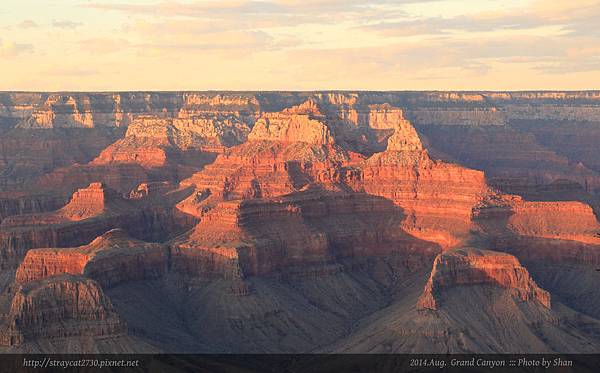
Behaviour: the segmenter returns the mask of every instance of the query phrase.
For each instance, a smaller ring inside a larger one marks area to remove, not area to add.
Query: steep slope
[[[4,352],[204,352],[271,353],[331,351],[362,352],[599,352],[598,277],[600,238],[597,168],[594,155],[600,92],[228,92],[0,93],[0,320]]]
[[[49,213],[18,215],[5,218],[0,225],[0,268],[15,268],[29,249],[48,247],[70,247],[88,243],[101,234],[113,228],[123,228],[134,237],[152,240],[165,240],[171,235],[175,235],[186,229],[194,222],[171,208],[188,194],[180,195],[182,191],[137,199],[124,198],[114,191],[100,183],[94,183],[89,186],[76,192],[67,205],[60,209]]]
[[[491,193],[486,184],[483,173],[453,164],[431,160],[415,130],[409,122],[401,121],[393,134],[388,140],[387,150],[375,154],[357,167],[357,171],[351,170],[348,176],[347,183],[354,189],[387,198],[402,208],[407,216],[403,226],[410,234],[438,243],[444,247],[450,247],[466,240],[472,227],[472,209],[483,199]]]
[[[84,278],[65,275],[46,280],[21,285],[16,288],[8,311],[2,322],[2,329],[0,343],[4,350],[9,347],[11,351],[20,351],[35,350],[37,346],[51,346],[64,348],[69,345],[70,340],[79,340],[105,352],[136,351],[136,345],[127,346],[132,341],[126,337],[126,325],[114,311],[111,302],[95,282]]]
[[[424,290],[417,304],[417,309],[424,309],[439,310],[440,295],[447,289],[451,288],[471,285],[490,284],[503,288],[515,290],[515,296],[523,301],[533,300],[550,309],[550,295],[538,287],[529,276],[526,269],[521,266],[515,257],[504,253],[471,249],[457,249],[439,255],[434,262],[434,266]]]
[[[110,287],[122,282],[133,281],[151,280],[163,276],[167,269],[168,251],[164,245],[148,243],[138,240],[129,238],[122,229],[113,229],[95,239],[89,244],[74,248],[61,248],[35,249],[29,250],[16,272],[16,283],[24,283],[62,274],[83,275],[96,281],[105,288]]]
[[[244,277],[277,273],[284,275],[289,267],[300,267],[334,262],[348,258],[390,255],[431,257],[441,249],[435,244],[417,239],[402,230],[403,215],[401,210],[385,199],[358,193],[338,193],[316,190],[296,193],[278,198],[223,202],[207,213],[189,235],[175,241],[176,252],[172,255],[173,267],[180,272],[187,272],[195,268],[198,276],[214,273],[231,278]]]
[[[392,304],[363,321],[348,338],[332,346],[332,350],[340,352],[407,353],[437,353],[502,352],[506,353],[522,351],[535,352],[591,352],[600,350],[598,335],[600,323],[596,320],[577,313],[561,304],[553,302],[550,309],[548,293],[538,287],[515,258],[507,254],[469,249],[457,249],[439,255],[423,290],[418,284],[423,284],[424,277],[399,293]]]
[[[335,184],[336,171],[342,163],[349,160],[349,154],[336,144],[327,124],[323,122],[324,118],[313,101],[309,100],[303,104],[274,113],[266,113],[255,123],[246,143],[230,148],[223,154],[218,156],[214,163],[182,182],[182,186],[194,185],[197,194],[180,205],[181,210],[200,217],[203,206],[210,205],[222,200],[268,197],[282,195],[300,190],[310,184],[330,185]]]

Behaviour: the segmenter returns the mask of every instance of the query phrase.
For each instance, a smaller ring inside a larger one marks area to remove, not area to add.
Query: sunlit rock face
[[[84,275],[95,280],[104,287],[110,287],[123,282],[158,278],[166,274],[168,251],[164,245],[149,243],[130,238],[122,229],[113,229],[95,239],[87,245],[74,248],[49,248],[29,250],[17,270],[15,280],[19,283],[25,283],[63,274]]]
[[[597,272],[600,261],[600,168],[598,160],[600,93],[593,92],[126,92],[122,93],[0,93],[0,352],[181,352],[192,353],[419,352],[576,352],[600,352]]]
[[[516,296],[523,301],[534,300],[550,309],[550,297],[549,293],[539,288],[514,256],[504,253],[468,248],[451,250],[441,254],[434,260],[434,266],[423,293],[419,299],[417,308],[436,310],[440,305],[439,298],[444,289],[455,287],[490,284],[501,288],[513,290]]]

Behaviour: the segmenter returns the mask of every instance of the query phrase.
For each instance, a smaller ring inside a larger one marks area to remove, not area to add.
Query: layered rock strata
[[[437,310],[440,306],[440,298],[446,288],[477,285],[492,285],[513,291],[519,299],[524,301],[535,300],[550,309],[550,294],[539,288],[529,275],[527,271],[514,256],[505,253],[467,248],[450,250],[441,254],[435,259],[433,269],[423,292],[417,303],[417,308],[424,309]]]
[[[92,280],[76,276],[64,275],[17,286],[12,300],[9,311],[1,326],[0,339],[0,344],[4,346],[17,346],[29,341],[44,339],[61,339],[75,337],[104,338],[124,335],[127,329],[125,323],[115,312],[111,303],[97,283]]]
[[[55,169],[78,163],[82,164],[90,161],[109,145],[122,135],[123,131],[119,129],[67,129],[38,131],[25,129],[11,129],[4,131],[0,137],[0,188],[5,189],[25,190],[29,191],[31,184],[37,178]],[[32,192],[36,192],[35,188]]]
[[[599,92],[320,92],[0,93],[0,304],[4,346],[45,346],[45,340],[74,338],[69,342],[121,336],[120,325],[99,287],[104,286],[137,335],[163,347],[193,352],[306,352],[343,339],[351,342],[349,352],[372,352],[596,352],[599,346],[594,281],[600,261],[599,184],[597,153]],[[551,310],[549,294],[535,285],[519,261],[536,268],[531,274],[553,293]],[[505,251],[513,255],[471,249],[451,250],[466,245]],[[85,306],[73,309],[75,294],[82,294]],[[164,246],[137,240],[169,241]]]
[[[176,241],[172,259],[174,271],[182,272],[197,271],[197,275],[223,273],[235,277],[271,274],[289,267],[334,262],[341,259],[396,254],[430,257],[439,251],[439,247],[435,244],[417,239],[403,231],[401,224],[404,217],[401,210],[385,199],[358,193],[354,194],[319,191],[308,191],[277,198],[222,202],[205,215],[187,238]]]
[[[215,162],[181,183],[182,186],[194,185],[198,194],[180,205],[181,210],[194,215],[201,215],[202,207],[214,201],[278,196],[300,190],[310,184],[333,184],[340,165],[349,160],[349,154],[335,144],[333,136],[313,101],[308,101],[301,105],[284,110],[279,113],[266,113],[257,121],[248,137],[248,142],[229,149],[223,154],[218,156]]]
[[[487,185],[483,173],[453,164],[431,160],[414,128],[407,122],[401,122],[394,133],[389,139],[386,151],[375,154],[346,174],[344,181],[354,189],[387,198],[402,208],[407,216],[403,226],[412,234],[438,243],[445,247],[455,245],[467,237],[472,226],[472,209],[491,192]]]
[[[4,268],[15,267],[29,249],[48,247],[71,247],[85,244],[102,234],[114,228],[122,228],[134,237],[155,241],[164,241],[171,235],[179,233],[194,224],[194,220],[187,218],[169,207],[175,205],[182,197],[170,194],[162,194],[162,198],[155,197],[136,199],[126,199],[101,184],[93,183],[89,187],[76,192],[69,203],[61,209],[48,213],[11,216],[3,220],[0,226],[0,266]]]
[[[87,245],[73,248],[54,248],[29,250],[16,272],[16,283],[24,283],[62,274],[82,275],[95,280],[105,288],[111,287],[123,282],[131,281],[150,280],[162,277],[166,272],[169,253],[167,248],[160,244],[153,244],[130,238],[123,230],[114,229],[97,238]]]
[[[245,141],[250,130],[248,126],[235,115],[205,114],[188,118],[157,118],[150,116],[137,118],[128,128],[125,137],[105,149],[91,164],[135,163],[147,167],[161,167],[171,163],[176,163],[180,158],[190,155],[193,151],[200,152],[204,151],[218,153],[222,152],[226,147],[236,145]],[[202,154],[196,154],[195,159],[202,161]]]

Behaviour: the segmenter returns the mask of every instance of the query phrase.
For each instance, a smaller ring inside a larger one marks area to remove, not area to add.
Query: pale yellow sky
[[[600,89],[600,0],[501,1],[491,0],[240,0],[170,1],[138,0],[5,0],[0,10],[0,90],[85,90],[306,90],[337,89],[391,90],[469,90]]]

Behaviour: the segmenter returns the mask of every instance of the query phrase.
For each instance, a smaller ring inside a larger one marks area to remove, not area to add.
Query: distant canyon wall
[[[600,114],[600,91],[564,92],[541,92],[133,92],[111,93],[0,93],[0,122],[20,128],[67,128],[116,127],[128,126],[136,116],[145,114],[166,116],[175,115],[182,116],[206,112],[237,115],[250,119],[255,118],[262,112],[277,111],[303,102],[311,96],[320,102],[342,110],[359,107],[363,105],[387,103],[405,110],[408,118],[416,124],[455,125],[502,125],[513,120],[530,119],[583,121],[597,121]]]

